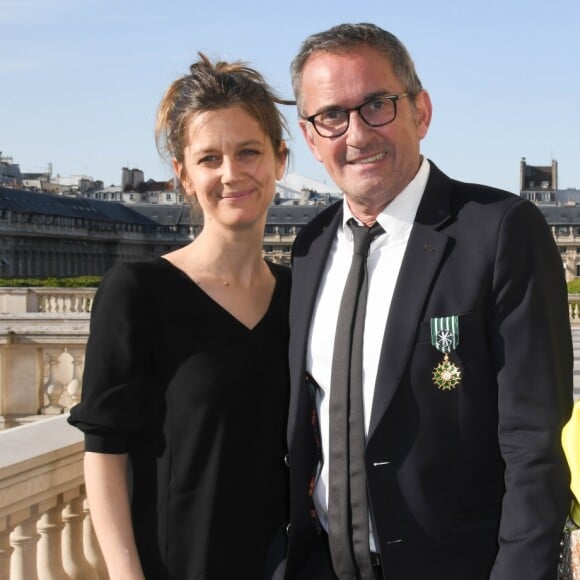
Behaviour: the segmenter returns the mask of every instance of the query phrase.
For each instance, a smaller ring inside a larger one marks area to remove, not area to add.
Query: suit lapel
[[[397,281],[388,318],[383,341],[372,408],[368,437],[370,439],[389,405],[394,394],[400,383],[410,352],[430,286],[441,262],[448,239],[446,235],[438,231],[442,224],[450,217],[450,180],[431,163],[430,177],[416,216]]]

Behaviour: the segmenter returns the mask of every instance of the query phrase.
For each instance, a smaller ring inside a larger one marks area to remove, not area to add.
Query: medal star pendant
[[[444,356],[444,360],[436,366],[433,372],[433,380],[436,386],[441,390],[452,390],[458,385],[461,380],[461,371],[454,363],[450,361],[447,352]]]

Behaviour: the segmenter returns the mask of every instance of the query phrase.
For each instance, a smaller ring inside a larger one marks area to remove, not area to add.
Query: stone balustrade
[[[571,323],[580,323],[580,294],[570,294],[568,298],[569,310],[569,315]]]
[[[57,415],[65,412],[80,399],[85,350],[89,329],[90,310],[96,289],[28,288],[0,288],[0,428],[14,426],[38,416]],[[569,314],[573,327],[580,322],[580,295],[569,295]]]
[[[0,432],[0,578],[14,580],[104,580],[108,578],[101,553],[92,527],[87,504],[83,478],[83,438],[81,433],[66,423],[67,415],[61,415]]]
[[[0,428],[16,426],[39,416],[56,415],[63,413],[80,400],[85,352],[89,329],[89,314],[26,313],[0,316]]]
[[[74,289],[62,288],[32,287],[14,288],[2,287],[0,291],[0,316],[7,314],[41,313],[50,314],[77,314],[90,313],[96,289],[92,288],[78,288]]]

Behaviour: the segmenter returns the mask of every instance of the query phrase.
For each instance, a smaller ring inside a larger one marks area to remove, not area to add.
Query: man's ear
[[[423,139],[427,135],[432,116],[432,105],[429,93],[424,90],[416,96],[415,103],[415,115],[417,130],[417,132],[419,139]]]

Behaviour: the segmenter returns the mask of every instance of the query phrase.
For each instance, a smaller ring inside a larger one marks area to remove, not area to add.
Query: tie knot
[[[352,232],[354,245],[353,253],[358,254],[367,255],[372,241],[384,231],[378,222],[369,228],[369,227],[358,225],[354,219],[351,219],[347,222]]]

